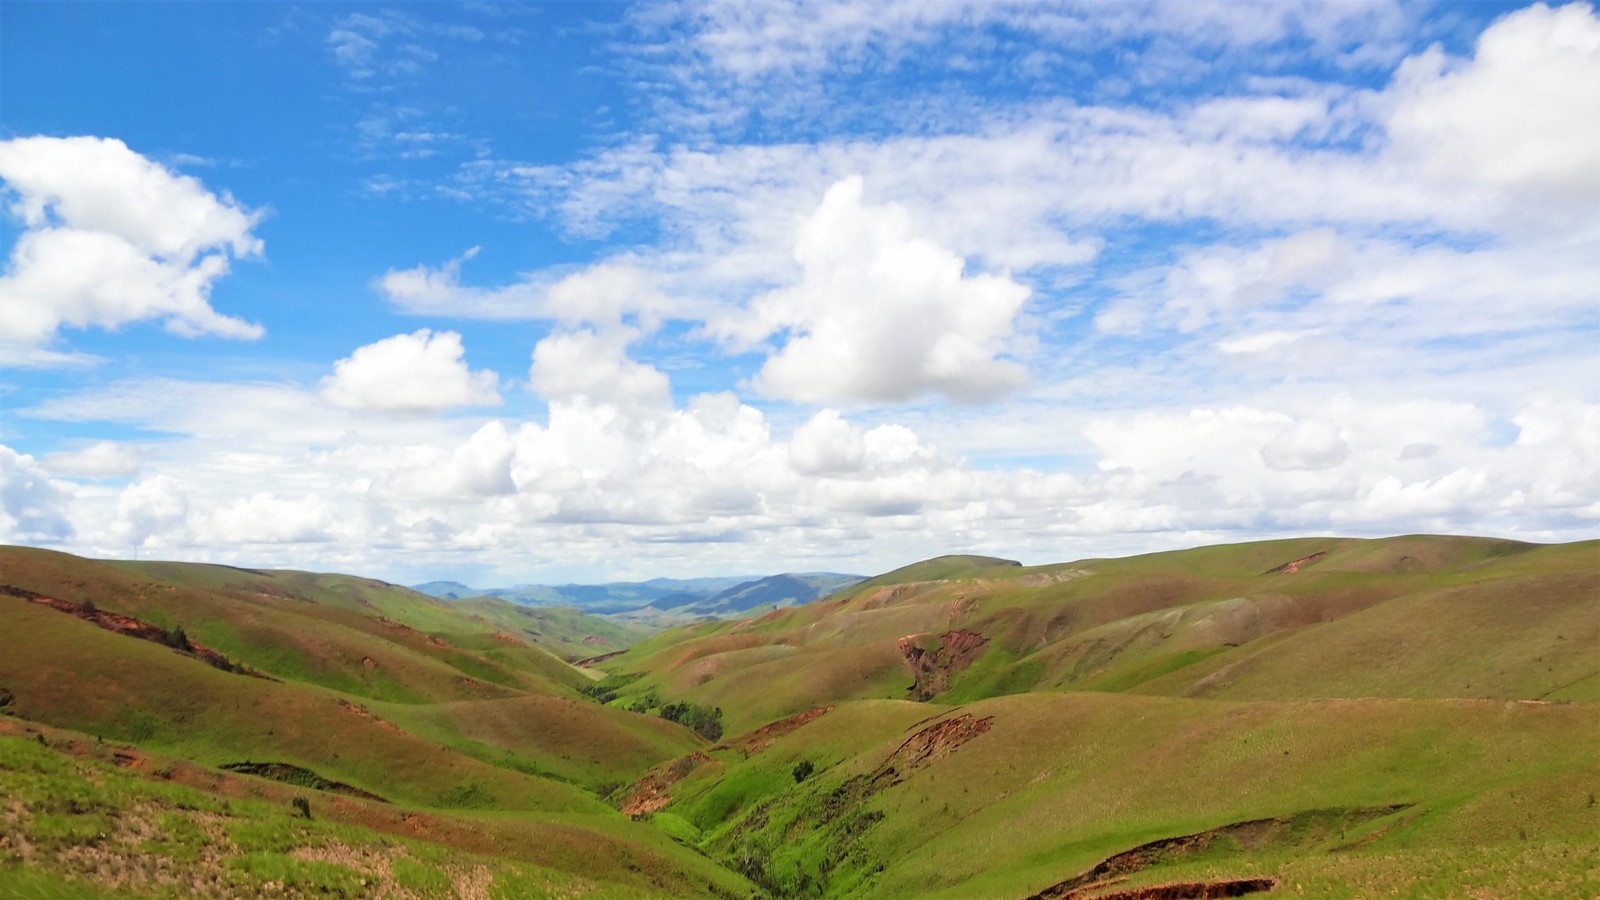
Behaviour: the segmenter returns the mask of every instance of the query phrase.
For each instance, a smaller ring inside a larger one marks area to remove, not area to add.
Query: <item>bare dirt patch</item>
[[[373,714],[364,706],[344,699],[340,699],[336,701],[341,708],[361,718],[371,721],[387,730],[399,734],[406,734],[403,730],[392,723]]]
[[[45,596],[34,592],[4,584],[0,589],[0,593],[38,604],[73,616],[108,631],[163,645],[176,652],[196,658],[222,671],[273,681],[278,680],[230,660],[223,654],[186,638],[178,639],[173,632],[133,617],[101,610],[91,604],[74,602]]]
[[[1302,569],[1319,561],[1328,555],[1326,551],[1319,551],[1308,556],[1293,560],[1272,568],[1262,573],[1263,575],[1284,574],[1296,574]]]
[[[949,755],[966,742],[989,731],[993,722],[992,716],[979,719],[970,714],[964,714],[937,722],[922,729],[904,741],[871,778],[872,785],[876,788],[892,786],[903,781],[908,773],[935,760]]]
[[[833,704],[825,705],[767,724],[736,739],[716,746],[713,750],[741,749],[748,755],[761,752],[778,739],[794,731],[811,721],[835,708]]]
[[[908,635],[897,640],[898,647],[914,677],[914,683],[908,690],[914,700],[926,701],[944,691],[953,675],[967,668],[978,659],[989,640],[983,636],[971,631],[953,630],[943,634],[939,648],[930,651],[918,645],[917,640],[925,635]]]
[[[653,769],[630,786],[620,808],[623,813],[635,818],[662,809],[673,801],[668,789],[703,765],[715,763],[713,759],[702,752],[696,751],[686,756],[678,758]]]
[[[1280,838],[1294,830],[1312,836],[1336,824],[1342,827],[1380,818],[1408,808],[1408,803],[1390,806],[1308,811],[1290,816],[1236,822],[1200,832],[1148,842],[1109,857],[1083,873],[1050,886],[1031,896],[1026,900],[1076,900],[1116,898],[1131,900],[1163,900],[1167,898],[1231,897],[1277,888],[1277,878],[1253,877],[1202,882],[1178,882],[1134,888],[1107,894],[1099,893],[1134,873],[1202,853],[1225,840],[1246,850]],[[1205,893],[1210,890],[1233,891],[1237,893]],[[1265,886],[1250,886],[1270,882]]]
[[[620,655],[627,650],[619,650],[579,660],[572,664],[579,667],[589,667]]]

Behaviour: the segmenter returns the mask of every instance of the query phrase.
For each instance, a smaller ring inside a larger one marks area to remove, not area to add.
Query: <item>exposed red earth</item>
[[[187,639],[183,641],[184,647],[173,646],[173,633],[168,630],[132,617],[97,609],[91,605],[53,598],[11,586],[0,586],[0,593],[41,605],[79,618],[105,630],[170,647],[175,652],[191,655],[220,670],[270,681],[276,679],[229,660],[225,655]]]
[[[930,651],[918,645],[917,641],[926,635],[909,635],[899,639],[897,645],[915,679],[913,686],[909,690],[914,700],[926,701],[944,691],[953,675],[965,669],[978,659],[989,640],[983,636],[971,631],[953,630],[944,634],[939,647]]]
[[[697,751],[657,767],[629,786],[627,795],[619,807],[623,813],[636,818],[663,808],[671,803],[670,787],[703,765],[718,763],[704,753]]]

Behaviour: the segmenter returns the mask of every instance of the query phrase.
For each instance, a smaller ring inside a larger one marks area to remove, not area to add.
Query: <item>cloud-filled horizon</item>
[[[942,553],[982,553],[1041,563],[1282,536],[1454,532],[1556,542],[1600,537],[1600,18],[1591,4],[1457,4],[1380,0],[887,3],[688,0],[626,4],[9,4],[5,32],[0,301],[0,540],[87,554],[349,571],[406,582],[441,579],[490,584],[825,570],[873,573]]]

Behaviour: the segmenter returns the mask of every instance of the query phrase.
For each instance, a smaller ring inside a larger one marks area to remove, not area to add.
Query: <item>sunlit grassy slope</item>
[[[592,679],[503,624],[391,585],[349,577],[157,563],[107,563],[23,548],[0,549],[0,615],[8,640],[0,659],[0,703],[14,720],[71,729],[89,740],[169,755],[212,769],[246,763],[271,763],[302,778],[341,785],[402,807],[447,817],[496,815],[495,823],[451,821],[451,833],[502,835],[470,846],[493,854],[521,839],[558,833],[567,848],[616,846],[611,851],[542,861],[573,874],[595,891],[614,881],[631,884],[629,854],[669,853],[653,865],[677,895],[697,896],[705,890],[704,868],[736,888],[743,880],[681,849],[653,829],[630,822],[602,799],[599,788],[628,781],[655,764],[703,745],[705,741],[679,725],[591,702],[576,689]],[[182,632],[249,672],[227,672],[166,644],[109,630],[79,614],[84,608]],[[0,863],[0,896],[16,871]],[[15,862],[12,851],[0,844],[0,858]]]
[[[626,702],[653,692],[725,708],[739,730],[829,704],[834,707],[752,754],[739,739],[712,750],[652,803],[654,815],[777,895],[1023,897],[1065,881],[1083,897],[1165,883],[1176,897],[1230,880],[1257,879],[1302,896],[1597,896],[1600,885],[1600,542],[1549,547],[1486,539],[1414,536],[1382,540],[1314,539],[1269,542],[1032,568],[934,559],[811,606],[743,622],[701,624],[658,636],[605,663]],[[933,703],[907,703],[914,680],[944,666]]]
[[[0,810],[0,896],[58,898],[231,896],[366,897],[745,897],[750,889],[742,879],[663,836],[659,831],[612,813],[545,816],[523,813],[488,817],[401,808],[203,768],[178,758],[96,741],[84,734],[0,718],[0,792],[11,802]]]
[[[938,700],[961,701],[1036,690],[1095,690],[1246,699],[1374,696],[1600,700],[1596,647],[1600,638],[1600,541],[1549,547],[1488,539],[1417,536],[1384,540],[1310,539],[1226,546],[1130,558],[1028,568],[993,564],[935,580],[873,582],[825,601],[747,621],[700,624],[651,638],[604,664],[609,671],[643,673],[624,695],[652,690],[725,708],[741,729],[838,699],[905,698],[910,681],[901,639],[935,650],[950,631],[971,632],[985,641],[975,659],[952,670]],[[1293,572],[1270,571],[1315,555]]]
[[[1308,538],[1033,567],[982,557],[942,557],[889,573],[807,606],[649,635],[603,663],[603,682],[563,661],[638,635],[597,629],[568,648],[584,621],[532,625],[510,604],[444,602],[354,577],[163,564],[102,563],[27,549],[0,550],[0,618],[10,638],[0,669],[0,786],[15,797],[0,845],[0,882],[50,897],[106,888],[85,860],[97,846],[128,867],[152,820],[186,835],[152,853],[201,854],[202,893],[243,895],[268,880],[346,896],[586,895],[953,897],[1136,896],[1143,886],[1167,884],[1152,896],[1188,896],[1244,882],[1300,897],[1600,896],[1600,542],[1547,546],[1474,538],[1412,536],[1379,540]],[[266,678],[222,670],[176,648],[107,630],[71,611],[81,602],[185,634]],[[724,736],[714,743],[657,716],[627,711],[674,702],[721,709]],[[239,762],[284,764],[292,785],[222,770]],[[164,890],[160,862],[126,886],[136,896]],[[315,822],[292,818],[292,796],[311,798]],[[103,799],[87,798],[83,783],[113,785]]]

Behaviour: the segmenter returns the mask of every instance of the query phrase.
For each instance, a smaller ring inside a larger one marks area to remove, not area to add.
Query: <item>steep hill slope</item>
[[[1600,694],[1600,541],[1553,547],[1474,538],[1411,536],[1382,540],[1318,539],[1268,542],[1029,568],[999,560],[937,559],[872,580],[827,602],[733,623],[705,623],[664,633],[604,662],[624,704],[668,698],[722,708],[738,736],[659,768],[627,790],[624,808],[664,821],[777,896],[1108,897],[1228,896],[1274,890],[1310,896],[1586,896],[1600,890]]]
[[[1310,539],[1215,547],[1117,560],[1093,560],[1039,567],[940,559],[874,579],[832,600],[740,622],[700,624],[649,639],[605,663],[607,670],[640,674],[622,697],[649,691],[728,709],[734,727],[746,727],[842,699],[890,698],[967,700],[1034,690],[1109,690],[1239,698],[1354,697],[1488,697],[1508,699],[1594,699],[1600,642],[1600,543],[1546,546],[1482,539],[1416,536],[1383,540]],[[907,580],[919,572],[956,572],[935,580]]]
[[[623,868],[648,858],[665,893],[698,895],[711,880],[737,892],[742,880],[679,849],[655,830],[629,821],[600,797],[604,790],[706,743],[682,725],[593,703],[577,689],[593,683],[587,674],[480,617],[391,585],[347,577],[158,563],[110,563],[21,548],[0,548],[0,618],[10,639],[0,659],[0,709],[32,729],[70,729],[75,747],[115,747],[129,759],[153,752],[215,773],[234,772],[280,781],[364,805],[363,809],[431,810],[441,833],[491,836],[445,842],[488,850],[496,841],[551,837],[549,848],[522,858],[578,877],[596,891],[610,880],[635,881]],[[455,821],[473,810],[513,817],[492,826]],[[613,847],[604,864],[573,847]],[[0,845],[0,887],[6,884],[11,851]],[[409,813],[377,816],[399,828]],[[0,781],[14,776],[0,763]]]
[[[133,861],[149,816],[191,835],[223,822],[228,837],[197,865],[214,895],[275,879],[307,894],[413,879],[424,858],[451,879],[483,871],[499,891],[580,896],[1153,898],[1278,893],[1299,896],[1598,896],[1600,881],[1600,542],[1546,546],[1491,539],[1413,536],[1378,540],[1307,538],[1029,567],[994,558],[944,557],[888,573],[811,604],[673,629],[576,668],[534,643],[520,611],[499,601],[441,602],[362,578],[155,564],[109,564],[26,550],[0,550],[0,615],[15,640],[0,665],[0,787],[27,800],[0,813],[31,850],[0,839],[0,888],[13,876],[37,892],[90,890],[83,848],[99,847],[141,892],[158,890],[171,865]],[[220,798],[271,798],[281,810],[167,804],[144,786],[166,779]],[[346,831],[322,831],[280,812],[294,795]],[[85,783],[114,785],[109,806],[86,799]],[[335,845],[346,868],[316,869]],[[39,737],[56,750],[19,746],[16,735]]]

